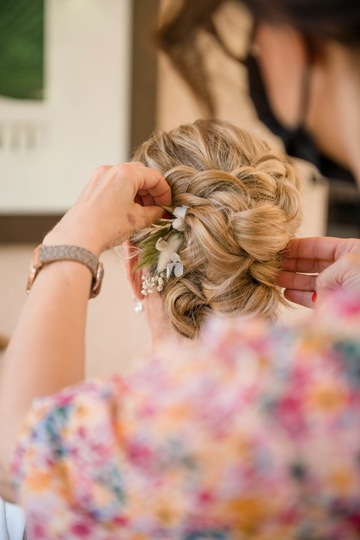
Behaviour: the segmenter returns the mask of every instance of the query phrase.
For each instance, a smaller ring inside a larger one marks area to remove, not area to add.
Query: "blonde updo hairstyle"
[[[285,302],[275,280],[281,266],[282,254],[299,225],[301,201],[299,180],[291,163],[285,155],[240,129],[222,121],[201,120],[189,125],[183,125],[169,132],[159,131],[137,149],[132,159],[161,171],[171,188],[173,207],[186,206],[184,241],[178,252],[185,271],[181,277],[171,276],[161,292],[165,311],[177,333],[190,338],[197,337],[206,320],[213,314],[232,316],[243,314],[259,314],[275,319],[279,302]],[[131,239],[139,249],[140,264],[142,256],[142,243],[151,232],[151,226]]]

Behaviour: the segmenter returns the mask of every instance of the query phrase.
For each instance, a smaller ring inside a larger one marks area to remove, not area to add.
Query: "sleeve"
[[[35,403],[26,421],[19,442],[14,463],[14,473],[19,499],[27,514],[30,539],[85,539],[106,540],[117,538],[136,539],[207,540],[315,538],[357,538],[360,530],[360,384],[348,368],[360,363],[360,340],[336,340],[333,332],[317,331],[313,322],[301,330],[271,329],[264,321],[219,321],[208,330],[206,345],[199,345],[183,352],[170,350],[160,358],[152,359],[125,381],[119,378],[86,383]]]
[[[121,379],[114,379],[108,382],[96,381],[69,388],[52,397],[36,400],[25,422],[17,448],[13,469],[15,485],[19,492],[19,498],[27,514],[30,539],[80,538],[90,536],[96,522],[112,522],[117,516],[122,514],[123,502],[123,489],[118,462],[120,462],[116,422],[116,407],[123,390]]]

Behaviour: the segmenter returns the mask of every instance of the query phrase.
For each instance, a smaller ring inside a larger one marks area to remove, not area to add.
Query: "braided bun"
[[[165,311],[175,329],[181,334],[190,338],[196,337],[211,314],[235,315],[242,314],[263,314],[274,319],[279,302],[285,302],[275,282],[281,263],[281,254],[299,225],[301,200],[299,189],[299,182],[293,167],[287,157],[277,150],[270,149],[268,145],[226,122],[206,120],[178,127],[169,133],[157,132],[135,152],[133,159],[160,170],[171,187],[174,207],[184,205],[189,207],[185,219],[184,241],[178,253],[185,268],[183,276],[170,278],[161,293]],[[149,227],[140,234],[143,239],[150,231]],[[141,241],[139,245],[141,255]]]

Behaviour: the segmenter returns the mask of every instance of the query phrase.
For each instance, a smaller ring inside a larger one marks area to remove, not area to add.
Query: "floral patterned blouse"
[[[360,298],[338,296],[296,330],[270,326],[264,321],[252,319],[217,320],[208,328],[202,343],[191,350],[177,351],[149,359],[135,372],[125,378],[117,376],[105,381],[86,382],[35,402],[22,430],[14,461],[14,476],[19,500],[27,514],[30,540],[84,539],[169,540],[351,540],[360,538]]]

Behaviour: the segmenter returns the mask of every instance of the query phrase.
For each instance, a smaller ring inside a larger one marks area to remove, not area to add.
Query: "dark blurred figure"
[[[243,58],[236,58],[247,66],[250,94],[260,119],[276,134],[281,137],[289,154],[313,162],[324,176],[360,184],[360,47],[360,3],[356,0],[251,0],[236,1],[231,2],[245,6],[251,14],[252,26],[248,38],[248,48]],[[206,52],[201,45],[200,35],[204,32],[209,33],[232,55],[222,39],[223,34],[218,15],[229,0],[184,0],[171,9],[158,33],[158,42],[213,116],[217,108],[210,91],[209,80],[204,61]],[[239,34],[245,30],[239,20]]]

